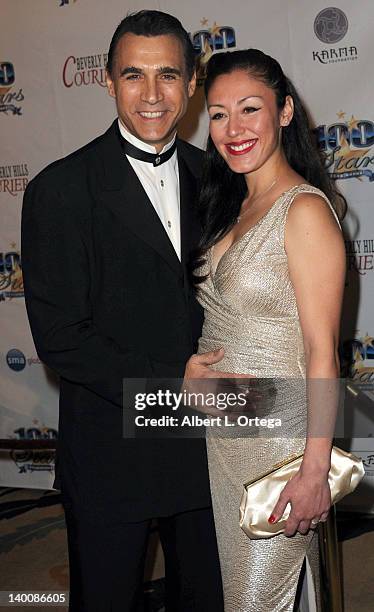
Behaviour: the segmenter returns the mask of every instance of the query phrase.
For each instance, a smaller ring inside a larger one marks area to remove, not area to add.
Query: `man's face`
[[[195,74],[189,82],[181,44],[174,35],[166,35],[147,37],[126,33],[120,40],[117,47],[112,76],[107,74],[107,83],[109,94],[116,99],[117,111],[122,122],[131,133],[144,142],[153,145],[158,152],[173,138],[178,123],[186,112],[188,101],[195,91],[196,81]]]

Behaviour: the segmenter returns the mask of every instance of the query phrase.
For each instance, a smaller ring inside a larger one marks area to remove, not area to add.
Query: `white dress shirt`
[[[181,259],[180,214],[179,176],[178,165],[177,152],[176,150],[169,160],[159,166],[155,166],[151,163],[138,160],[127,155],[126,156],[140,181],[162,224],[172,244],[179,259]],[[120,120],[118,120],[119,128],[122,135],[126,140],[135,146],[144,151],[152,153],[156,153],[156,148],[140,140],[129,132],[124,126]],[[176,137],[159,152],[164,154],[173,144]]]

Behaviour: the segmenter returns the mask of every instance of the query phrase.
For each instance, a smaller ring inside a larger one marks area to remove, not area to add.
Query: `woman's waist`
[[[199,354],[222,348],[224,349],[224,357],[220,362],[210,367],[218,371],[226,371],[236,373],[245,373],[265,377],[270,376],[289,377],[305,375],[305,358],[301,333],[295,333],[295,329],[285,337],[283,333],[270,335],[254,331],[246,334],[234,333],[226,333],[226,330],[218,329],[208,329],[204,326],[202,336],[199,340],[198,350]]]

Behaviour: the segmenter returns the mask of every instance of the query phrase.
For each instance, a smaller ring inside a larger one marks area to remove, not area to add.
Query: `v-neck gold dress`
[[[321,191],[311,186],[304,184],[295,186],[280,196],[267,213],[223,254],[214,272],[212,268],[212,252],[207,253],[206,261],[198,273],[209,276],[198,288],[198,298],[205,311],[205,320],[199,346],[199,354],[224,346],[225,356],[214,369],[236,373],[247,373],[260,378],[272,378],[277,380],[277,397],[269,417],[282,417],[283,426],[279,437],[238,435],[231,431],[223,434],[212,428],[207,428],[207,447],[213,505],[224,590],[225,612],[292,612],[300,571],[306,554],[314,571],[316,591],[318,591],[318,549],[317,534],[311,531],[306,535],[298,534],[289,539],[282,534],[266,540],[250,540],[239,526],[239,506],[244,484],[295,452],[302,452],[305,445],[306,417],[305,394],[294,391],[305,378],[305,361],[302,335],[293,285],[290,280],[284,243],[285,223],[288,209],[297,194],[304,193],[316,193],[328,201]]]

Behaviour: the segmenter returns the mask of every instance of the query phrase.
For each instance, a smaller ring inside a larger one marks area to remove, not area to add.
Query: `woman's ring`
[[[319,520],[313,519],[311,521],[312,526],[313,525],[317,525],[319,522]]]

